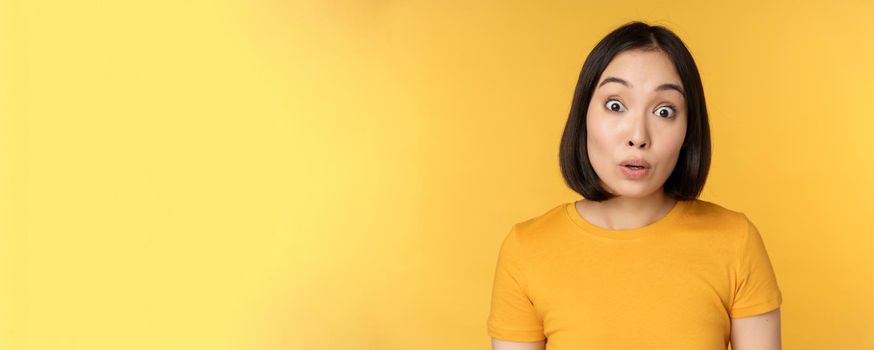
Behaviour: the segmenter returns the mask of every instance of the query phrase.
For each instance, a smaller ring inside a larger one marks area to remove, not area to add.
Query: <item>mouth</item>
[[[628,159],[619,164],[619,166],[624,176],[628,179],[636,179],[641,180],[648,176],[651,166],[648,162],[643,159],[639,158],[633,159]]]
[[[631,160],[626,160],[619,164],[621,166],[634,170],[645,169],[650,168],[650,164],[644,160],[642,159],[629,159]]]
[[[631,179],[642,179],[649,174],[649,168],[644,166],[634,165],[625,165],[623,166],[619,166],[626,178]]]

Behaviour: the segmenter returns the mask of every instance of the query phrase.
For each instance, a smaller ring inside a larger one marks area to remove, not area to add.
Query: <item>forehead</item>
[[[611,61],[602,73],[599,83],[607,76],[611,76],[618,77],[627,81],[635,88],[643,87],[647,90],[651,90],[651,87],[666,83],[673,83],[681,86],[681,80],[674,65],[668,56],[662,50],[644,50],[635,49],[624,51],[616,55]],[[606,84],[609,85],[619,85],[617,84]]]

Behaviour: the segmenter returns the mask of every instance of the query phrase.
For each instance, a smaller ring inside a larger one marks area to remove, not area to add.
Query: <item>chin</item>
[[[649,197],[653,193],[655,192],[643,193],[632,193],[622,192],[617,194],[617,197],[632,198],[644,198]]]
[[[607,191],[617,196],[625,197],[630,198],[644,198],[649,196],[656,192],[658,188],[651,188],[640,185],[636,186],[630,185],[632,186],[627,185],[623,186],[616,186],[606,187]]]

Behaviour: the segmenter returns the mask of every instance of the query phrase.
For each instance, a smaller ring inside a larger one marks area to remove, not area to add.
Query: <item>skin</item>
[[[603,202],[577,201],[577,208],[581,215],[594,224],[603,227],[617,230],[638,228],[654,222],[669,212],[677,201],[663,193],[663,185],[676,165],[687,128],[687,115],[685,101],[679,76],[669,58],[661,51],[630,50],[618,54],[605,69],[594,92],[587,111],[587,145],[589,159],[604,189],[619,196]],[[639,179],[631,179],[624,175],[619,164],[624,160],[632,157],[645,159],[651,166],[648,175]],[[618,78],[624,82],[615,82],[613,78]]]
[[[731,318],[731,331],[730,338],[732,350],[754,350],[758,349],[769,350],[782,350],[781,331],[781,310],[778,308],[770,312],[764,314],[742,318]]]
[[[677,202],[663,192],[664,183],[675,168],[685,136],[688,117],[681,79],[669,57],[661,51],[641,50],[627,50],[615,56],[601,75],[587,110],[587,145],[589,159],[604,188],[618,197],[603,202],[576,201],[576,208],[580,215],[593,224],[609,229],[620,230],[639,228],[653,223],[668,213]],[[732,318],[730,339],[733,350],[761,349],[766,350],[781,349],[780,330],[780,308],[765,314],[742,318]],[[618,164],[631,157],[645,159],[652,166],[644,178],[632,179],[624,175]],[[492,349],[497,350],[543,350],[548,340],[533,342],[514,342],[492,338]]]

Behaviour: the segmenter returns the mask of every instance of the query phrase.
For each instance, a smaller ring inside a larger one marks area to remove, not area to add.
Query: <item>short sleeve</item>
[[[491,299],[491,307],[487,322],[488,332],[490,336],[498,339],[510,341],[537,341],[546,339],[543,333],[543,323],[537,314],[534,306],[528,295],[528,288],[524,261],[515,224],[503,241],[499,251]]]
[[[737,276],[735,290],[735,296],[730,313],[730,317],[735,318],[747,317],[761,314],[772,311],[780,306],[782,302],[782,294],[777,282],[774,270],[762,238],[755,225],[745,216],[746,224],[746,234],[738,248],[737,255]]]

